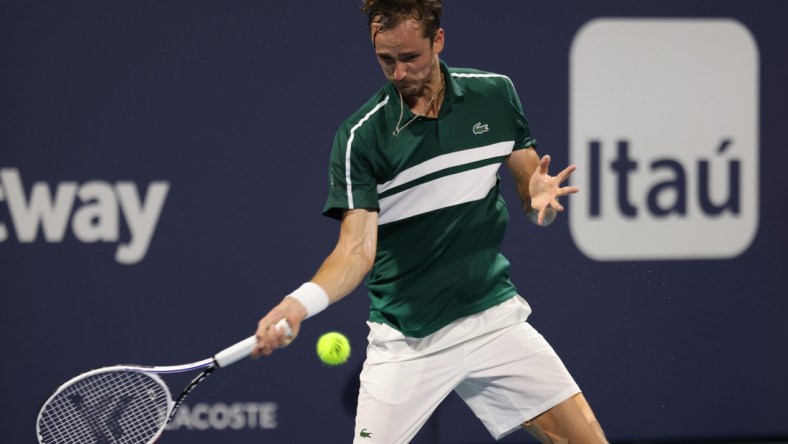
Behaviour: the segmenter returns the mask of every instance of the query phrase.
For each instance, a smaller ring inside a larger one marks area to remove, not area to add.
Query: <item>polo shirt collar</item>
[[[462,87],[451,74],[447,65],[440,59],[440,68],[443,73],[446,84],[446,91],[444,95],[444,101],[449,101],[453,102],[460,98],[464,96],[464,91]]]

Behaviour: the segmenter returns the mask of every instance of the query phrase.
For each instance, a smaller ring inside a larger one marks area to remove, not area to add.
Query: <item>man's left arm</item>
[[[556,218],[556,212],[563,211],[564,207],[558,202],[558,197],[579,192],[579,188],[574,186],[561,187],[561,183],[567,180],[577,166],[571,165],[563,170],[557,176],[550,176],[548,172],[550,161],[550,156],[546,155],[540,158],[533,147],[514,151],[505,162],[512,175],[525,213],[533,222],[540,226],[547,226]]]

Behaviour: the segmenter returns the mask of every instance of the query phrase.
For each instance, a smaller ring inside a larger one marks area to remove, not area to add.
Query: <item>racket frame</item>
[[[178,408],[186,397],[197,385],[218,368],[226,367],[250,355],[256,346],[257,342],[256,336],[253,335],[217,353],[213,357],[182,365],[162,366],[116,365],[103,367],[87,371],[63,383],[46,399],[39,411],[36,422],[36,433],[39,443],[44,443],[42,435],[41,423],[44,413],[52,400],[64,391],[80,381],[102,373],[117,372],[136,372],[144,374],[155,382],[163,389],[167,402],[166,418],[149,442],[154,442],[163,432],[168,424],[173,418]],[[203,369],[181,392],[177,399],[173,400],[172,393],[169,387],[159,375],[185,372]],[[286,336],[292,337],[292,330],[286,319],[282,319],[276,324],[275,328],[284,332]]]

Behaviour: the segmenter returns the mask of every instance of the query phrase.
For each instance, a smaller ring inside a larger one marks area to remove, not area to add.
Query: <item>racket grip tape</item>
[[[253,335],[221,351],[214,356],[214,360],[218,367],[226,367],[250,355],[257,344],[257,338]],[[284,331],[286,336],[292,336],[292,330],[286,319],[282,319],[276,324],[275,329]]]

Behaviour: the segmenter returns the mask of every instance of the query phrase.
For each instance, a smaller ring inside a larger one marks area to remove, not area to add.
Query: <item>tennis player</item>
[[[258,322],[256,355],[266,355],[294,340],[302,322],[353,291],[366,278],[370,304],[367,357],[361,374],[354,443],[408,443],[451,390],[457,392],[496,440],[523,427],[543,443],[606,443],[602,429],[575,381],[546,340],[526,321],[531,310],[510,279],[510,263],[499,252],[508,220],[507,208],[499,192],[498,168],[505,163],[513,177],[525,211],[537,225],[548,225],[563,208],[557,198],[579,191],[576,187],[561,186],[575,168],[568,167],[555,176],[548,175],[549,156],[539,157],[517,94],[509,77],[477,70],[450,68],[438,57],[446,44],[444,31],[440,26],[442,0],[364,0],[361,10],[368,15],[370,35],[375,54],[388,82],[336,131],[329,171],[329,193],[323,214],[341,220],[339,242],[311,280],[286,297]],[[294,334],[289,338],[271,327],[284,317],[290,322]]]

